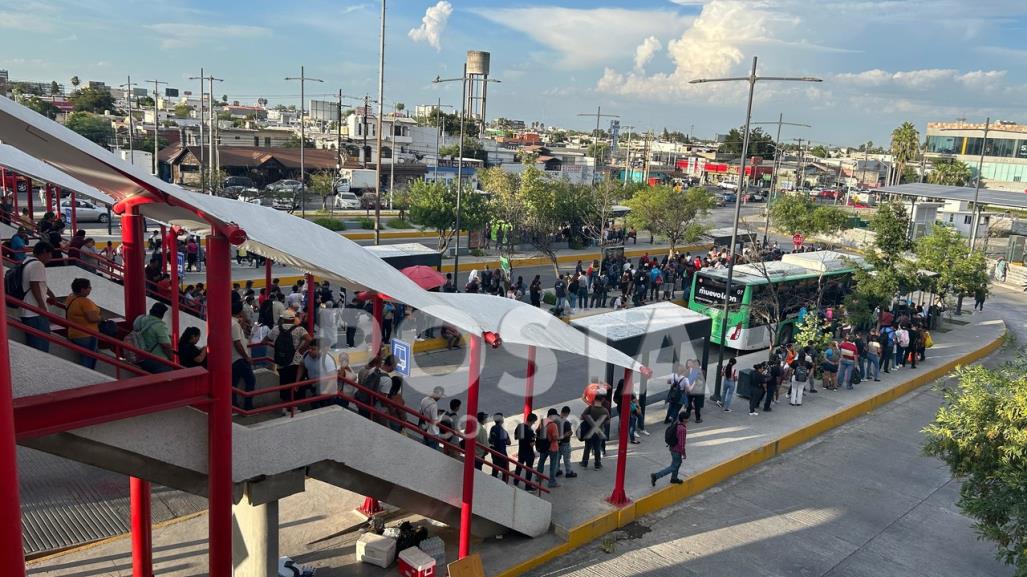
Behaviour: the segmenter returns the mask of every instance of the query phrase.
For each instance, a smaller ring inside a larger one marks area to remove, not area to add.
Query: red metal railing
[[[453,436],[463,439],[463,433],[440,423],[436,425],[445,436],[428,433],[406,418],[395,415],[393,410],[420,420],[424,417],[417,411],[405,405],[401,405],[377,391],[365,387],[350,379],[337,377],[337,383],[348,385],[367,394],[390,410],[383,410],[340,392],[325,394],[299,399],[294,399],[298,388],[330,382],[331,378],[308,379],[289,384],[263,388],[258,391],[247,391],[233,387],[234,394],[247,399],[290,390],[290,400],[250,410],[233,407],[235,413],[246,416],[285,410],[294,416],[297,406],[324,402],[345,401],[369,413],[374,421],[385,426],[384,421],[395,423],[402,428],[414,432],[417,436],[426,438],[438,443],[452,454],[464,455],[465,450],[461,444],[452,443],[449,439]],[[472,439],[476,448],[486,453],[480,457],[475,454],[476,462],[485,463],[484,456],[490,456],[492,460],[488,464],[505,478],[509,477],[540,494],[550,492],[543,484],[550,478],[538,470],[517,463],[516,459]],[[528,477],[539,480],[533,481],[514,473],[513,469],[519,466]]]
[[[144,375],[149,373],[140,367],[123,359],[125,351],[131,351],[136,357],[160,363],[174,369],[182,369],[181,365],[135,347],[115,338],[71,322],[65,318],[15,298],[10,295],[5,295],[8,306],[30,311],[39,315],[51,322],[66,329],[70,328],[96,338],[114,352],[115,357],[87,349],[51,333],[47,333],[28,326],[16,319],[8,316],[8,325],[13,326],[24,332],[44,339],[50,342],[113,366],[116,370],[116,376],[120,379],[122,370],[134,375]],[[56,303],[59,307],[64,308],[64,304]]]

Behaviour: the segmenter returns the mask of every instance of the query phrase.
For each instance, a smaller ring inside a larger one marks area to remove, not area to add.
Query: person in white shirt
[[[421,402],[419,407],[419,411],[421,418],[420,428],[425,431],[424,444],[435,449],[439,449],[439,444],[436,438],[439,434],[440,430],[438,426],[439,421],[438,402],[444,395],[444,389],[441,387],[435,387],[431,395],[424,397]],[[430,437],[427,435],[434,435],[435,437]]]
[[[288,306],[296,311],[301,310],[304,296],[300,291],[299,286],[295,285],[292,287],[292,291],[286,298],[286,302]]]
[[[22,288],[25,293],[23,301],[27,304],[46,311],[48,302],[55,298],[53,293],[47,286],[46,264],[51,258],[53,249],[49,242],[40,241],[33,248],[32,255],[21,264],[22,270]],[[35,312],[27,309],[20,309],[20,319],[22,323],[41,332],[49,334],[50,330],[49,320]],[[30,334],[26,331],[25,337],[27,345],[45,352],[49,352],[49,341],[40,336]]]
[[[303,368],[304,374],[300,380],[315,380],[319,381],[303,388],[312,392],[314,397],[336,392],[336,388],[331,381],[336,380],[338,370],[337,365],[333,357],[325,351],[320,338],[313,338],[303,360]],[[315,409],[330,404],[326,401],[315,401],[313,405]]]
[[[252,367],[252,361],[249,353],[248,342],[239,317],[244,317],[242,301],[234,301],[232,305],[231,335],[232,341],[232,378],[233,388],[238,386],[239,380],[243,380],[243,391],[252,392],[255,388],[255,377]],[[243,410],[253,410],[253,397],[245,397],[242,404]],[[235,395],[233,392],[233,405],[239,406]]]

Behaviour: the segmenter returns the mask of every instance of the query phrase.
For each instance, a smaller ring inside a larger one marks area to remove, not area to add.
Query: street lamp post
[[[973,212],[971,219],[972,227],[969,240],[971,252],[976,248],[976,239],[979,222],[980,209],[979,204],[979,196],[983,175],[983,165],[987,142],[988,135],[990,128],[990,117],[987,117],[985,125],[980,154],[974,195]]]
[[[151,83],[152,82],[154,86],[154,122],[155,126],[154,131],[154,143],[152,167],[154,176],[158,176],[159,170],[158,158],[159,146],[159,120],[158,116],[159,112],[158,104],[159,94],[159,84],[167,84],[167,82],[156,80],[147,80],[143,82]]]
[[[305,138],[305,81],[325,82],[323,80],[314,78],[305,77],[305,67],[301,65],[301,75],[298,77],[286,77],[285,80],[290,81],[298,80],[300,82],[301,94],[300,126],[301,130],[300,147],[300,175],[301,187],[300,191],[301,197],[301,216],[305,219],[306,191],[305,166],[304,160]]]
[[[731,242],[729,249],[729,259],[728,272],[725,290],[720,332],[720,344],[718,352],[718,362],[715,386],[714,401],[720,399],[724,358],[724,349],[726,345],[727,319],[735,260],[735,246],[737,241],[738,227],[740,216],[741,200],[747,187],[745,176],[746,157],[748,153],[753,96],[756,82],[761,80],[780,81],[821,82],[821,79],[812,77],[765,77],[757,76],[757,66],[758,58],[754,56],[750,74],[745,77],[734,77],[710,79],[696,79],[689,82],[693,84],[715,82],[726,82],[745,81],[749,85],[745,128],[739,178],[740,179],[739,192],[736,196]]]
[[[461,78],[441,79],[438,75],[432,84],[458,81],[462,82],[461,110],[458,152],[457,175],[457,201],[455,221],[455,240],[456,244],[454,256],[454,287],[459,286],[455,281],[459,274],[460,233],[462,189],[463,150],[464,142],[464,126],[466,118],[467,90],[467,66],[465,61]]]
[[[592,179],[592,186],[596,185],[597,178],[600,166],[602,155],[599,142],[600,126],[600,122],[602,118],[619,118],[619,115],[605,114],[601,114],[601,107],[597,106],[597,113],[580,113],[576,116],[583,117],[596,117],[596,127],[593,140],[594,152],[593,160],[595,164]]]

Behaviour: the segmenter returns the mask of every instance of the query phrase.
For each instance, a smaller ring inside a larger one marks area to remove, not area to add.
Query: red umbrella
[[[440,287],[446,284],[446,279],[442,274],[432,267],[421,265],[417,265],[404,268],[401,272],[423,289],[428,290]]]

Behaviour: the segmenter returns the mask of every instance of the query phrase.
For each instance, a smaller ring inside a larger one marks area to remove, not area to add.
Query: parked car
[[[304,187],[303,183],[297,180],[289,179],[284,179],[275,182],[267,186],[267,191],[274,193],[290,193],[295,194],[301,192]]]
[[[358,199],[356,195],[350,192],[340,192],[335,194],[335,199],[334,203],[336,208],[345,209],[361,209],[361,204],[360,199]]]
[[[766,201],[766,195],[761,191],[755,191],[751,192],[748,192],[743,199],[746,202],[762,202]]]
[[[839,197],[840,193],[834,190],[827,189],[819,191],[817,195],[818,198],[825,199],[834,200]]]
[[[274,201],[272,198],[264,197],[258,197],[254,198],[244,199],[240,197],[239,199],[249,203],[267,207],[274,207]]]
[[[727,204],[732,204],[737,202],[737,197],[735,193],[726,192],[720,195],[719,198],[723,200]]]
[[[75,215],[78,222],[92,222],[107,223],[109,216],[106,207],[96,205],[88,201],[75,199]],[[67,214],[71,209],[72,205],[69,199],[68,201],[61,202],[60,207],[61,214]]]
[[[255,197],[260,193],[251,178],[239,176],[231,176],[224,179],[222,191],[224,196],[240,198],[251,198]]]
[[[278,210],[285,210],[291,212],[299,208],[299,204],[294,196],[275,196],[272,201],[272,207]]]
[[[714,196],[715,202],[715,206],[718,207],[725,207],[727,203],[726,202],[722,195],[716,195]]]

